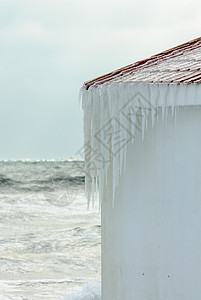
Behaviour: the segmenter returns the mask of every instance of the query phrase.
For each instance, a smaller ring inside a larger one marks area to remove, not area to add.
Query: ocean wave
[[[93,281],[88,283],[84,286],[84,287],[82,291],[73,293],[73,294],[68,295],[62,299],[65,300],[101,300],[101,285],[97,282]]]
[[[30,180],[29,178],[25,178],[24,177],[22,181],[12,179],[3,174],[0,174],[0,188],[5,189],[12,191],[36,192],[45,191],[53,191],[70,187],[83,186],[84,186],[85,178],[84,176],[67,176],[64,174],[59,174],[54,176],[50,176],[46,178],[39,178]]]
[[[18,181],[16,181],[10,178],[3,174],[0,174],[0,186],[11,186],[17,184],[21,183]]]
[[[54,183],[54,184],[58,183],[59,184],[66,183],[70,183],[83,184],[85,181],[85,176],[66,176],[65,173],[62,177],[62,175],[55,176],[51,176],[46,179],[40,179],[29,181],[29,183],[38,184],[50,184],[50,185]]]

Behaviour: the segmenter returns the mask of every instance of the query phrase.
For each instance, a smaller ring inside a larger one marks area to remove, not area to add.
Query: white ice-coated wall
[[[114,199],[114,206],[112,206],[112,165],[110,165],[108,173],[108,185],[105,184],[102,205],[102,300],[199,300],[201,296],[201,107],[180,107],[175,123],[175,116],[169,114],[166,122],[162,121],[159,113],[158,121],[153,128],[149,124],[143,143],[140,135],[136,137],[134,144],[130,143],[127,147],[127,165],[125,171],[120,177],[119,183],[116,189]]]
[[[81,105],[84,111],[84,136],[85,176],[86,195],[88,200],[88,204],[93,203],[95,196],[95,192],[98,182],[100,201],[101,203],[104,187],[104,183],[107,178],[107,171],[110,166],[112,174],[111,181],[113,185],[113,195],[119,183],[120,177],[125,168],[128,141],[135,143],[135,137],[139,130],[141,131],[141,139],[143,140],[147,127],[148,120],[151,119],[149,126],[154,126],[158,119],[158,114],[157,112],[160,108],[162,112],[162,120],[165,121],[168,114],[172,113],[175,117],[179,106],[201,105],[201,84],[144,84],[133,82],[126,82],[124,83],[113,83],[90,87],[88,90],[81,88],[80,95]]]

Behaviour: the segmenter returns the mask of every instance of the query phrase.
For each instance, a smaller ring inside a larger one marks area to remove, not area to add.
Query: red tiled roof
[[[104,83],[115,82],[128,82],[151,83],[169,83],[167,84],[176,83],[201,83],[201,37],[200,37],[191,41],[168,50],[160,53],[149,58],[135,63],[119,69],[115,71],[89,81],[84,84],[86,90],[91,86],[98,86]]]

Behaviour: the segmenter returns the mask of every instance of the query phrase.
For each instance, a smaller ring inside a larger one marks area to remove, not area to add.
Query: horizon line
[[[63,159],[32,159],[26,158],[28,159],[0,159],[0,162],[67,162],[80,161],[84,161],[84,159],[75,158]]]

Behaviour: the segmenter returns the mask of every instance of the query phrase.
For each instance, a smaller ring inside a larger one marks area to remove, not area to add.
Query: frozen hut
[[[102,300],[176,300],[198,300],[201,296],[201,107],[201,38],[194,40],[85,83],[81,90],[81,99],[84,112],[84,123],[86,178],[86,193],[89,201],[93,203],[98,189],[100,197],[102,220]]]

